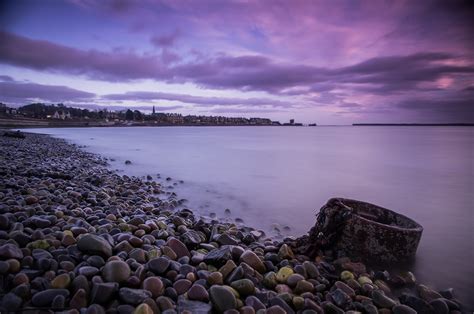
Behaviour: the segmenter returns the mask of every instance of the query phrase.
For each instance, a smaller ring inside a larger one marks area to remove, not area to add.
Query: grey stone
[[[2,303],[2,307],[8,311],[14,312],[18,311],[21,307],[23,301],[20,297],[15,294],[10,292],[3,296]]]
[[[45,307],[50,306],[53,300],[57,295],[61,295],[67,298],[69,295],[69,291],[66,289],[49,289],[37,293],[33,295],[32,300],[33,305],[36,306],[41,307]]]
[[[204,263],[212,265],[219,267],[225,264],[228,260],[232,260],[232,255],[231,250],[229,246],[223,246],[223,247],[216,249],[212,250],[205,255],[203,261]]]
[[[188,297],[190,300],[194,300],[198,301],[207,302],[209,299],[209,295],[207,291],[203,286],[198,284],[194,284],[188,291]]]
[[[147,268],[154,273],[158,275],[165,273],[169,266],[171,261],[167,258],[163,257],[159,257],[149,261],[147,264]]]
[[[119,287],[119,284],[114,282],[110,282],[112,283],[98,283],[94,284],[92,289],[91,298],[92,303],[105,304],[113,298]]]
[[[225,310],[235,309],[237,305],[237,301],[235,296],[229,288],[225,288],[225,286],[212,286],[209,290],[210,298],[213,305],[217,311],[222,312],[227,311]]]
[[[191,257],[190,253],[185,244],[176,238],[169,238],[167,242],[167,244],[176,254],[178,258],[180,258],[184,256]]]
[[[106,263],[102,270],[102,275],[105,281],[108,282],[116,282],[121,283],[127,281],[130,276],[130,268],[128,264],[122,261],[111,261]]]
[[[22,259],[23,257],[23,253],[20,248],[19,248],[13,244],[9,243],[0,246],[0,258],[5,259],[11,259],[9,258],[18,259]]]
[[[383,294],[383,292],[379,290],[374,290],[372,293],[372,298],[374,302],[378,307],[382,308],[386,308],[391,309],[396,303],[395,301]]]
[[[138,305],[148,298],[152,296],[151,292],[141,289],[121,288],[119,291],[119,295],[121,300],[127,304]]]
[[[99,236],[91,234],[87,234],[78,239],[77,246],[79,250],[88,254],[94,255],[98,255],[106,257],[110,257],[112,254],[112,248],[110,244],[103,238]]]

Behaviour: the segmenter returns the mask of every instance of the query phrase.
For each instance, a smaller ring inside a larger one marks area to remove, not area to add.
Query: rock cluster
[[[51,312],[96,314],[107,313],[207,313],[214,312],[237,313],[417,313],[457,313],[461,309],[450,290],[438,292],[424,285],[417,285],[412,274],[391,276],[386,272],[368,271],[364,265],[345,258],[335,260],[319,257],[315,260],[294,253],[291,246],[269,239],[259,239],[251,228],[200,218],[188,209],[172,210],[179,203],[174,193],[164,192],[156,181],[119,175],[107,169],[105,160],[60,140],[41,135],[27,134],[26,138],[0,137],[0,275],[0,312]],[[413,287],[409,293],[397,294],[393,287]]]

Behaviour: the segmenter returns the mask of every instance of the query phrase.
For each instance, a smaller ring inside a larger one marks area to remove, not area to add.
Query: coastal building
[[[66,112],[62,110],[59,110],[55,111],[52,117],[54,119],[58,119],[62,120],[71,119],[71,115],[69,111],[67,112]]]
[[[295,120],[294,119],[290,119],[289,123],[285,123],[282,125],[287,126],[301,126],[304,124],[300,123],[295,123]]]

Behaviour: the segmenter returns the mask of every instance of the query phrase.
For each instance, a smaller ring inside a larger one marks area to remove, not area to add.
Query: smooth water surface
[[[116,160],[110,166],[127,174],[140,176],[160,173],[162,178],[172,177],[166,184],[177,184],[175,188],[179,196],[189,200],[187,206],[204,215],[216,212],[218,217],[229,219],[241,218],[248,225],[265,230],[270,235],[302,235],[313,225],[315,212],[330,198],[337,196],[365,200],[407,215],[422,224],[424,229],[414,269],[420,281],[432,284],[437,288],[454,287],[458,297],[472,309],[474,305],[470,299],[474,286],[473,250],[474,246],[473,183],[474,128],[465,127],[346,127],[165,127],[37,129],[33,131],[64,138],[80,145],[86,145],[88,150]],[[231,216],[226,218],[224,208],[231,208]],[[131,165],[123,165],[126,159],[133,161]]]

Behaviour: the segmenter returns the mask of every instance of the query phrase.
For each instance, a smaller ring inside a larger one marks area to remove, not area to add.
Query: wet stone
[[[207,291],[203,286],[196,284],[189,289],[188,293],[188,297],[190,300],[194,300],[198,301],[207,302],[209,299],[209,295]]]
[[[65,289],[49,289],[37,293],[33,295],[32,302],[34,306],[43,307],[50,306],[53,301],[53,300],[57,295],[61,295],[65,297],[69,297],[69,291]]]
[[[433,301],[431,300],[442,298],[442,295],[430,288],[424,285],[420,284],[417,288],[419,294],[421,298],[428,302]]]
[[[23,302],[23,301],[20,297],[13,293],[7,293],[7,294],[3,296],[1,304],[4,309],[11,312],[15,312],[19,310],[20,309]]]
[[[210,303],[193,300],[187,300],[182,296],[178,298],[177,308],[177,312],[180,313],[192,313],[201,313],[203,314],[212,313],[212,307]]]
[[[116,282],[121,283],[127,281],[130,276],[130,268],[128,264],[122,261],[109,261],[111,262],[107,262],[102,271],[102,273],[103,277],[106,282]]]
[[[249,296],[245,299],[245,303],[246,305],[251,307],[256,311],[260,310],[265,309],[265,306],[257,297],[253,296]]]
[[[216,240],[220,245],[236,245],[238,244],[238,240],[229,235],[225,233],[220,235],[219,235]]]
[[[299,274],[293,274],[289,276],[287,282],[288,286],[292,287],[293,289],[297,284],[298,282],[305,279],[304,276],[303,276]]]
[[[450,312],[450,310],[447,304],[441,299],[435,299],[431,301],[430,300],[429,304],[433,309],[435,314],[446,314]]]
[[[104,304],[111,300],[113,298],[119,287],[118,283],[97,283],[93,285],[91,296],[91,299],[93,303]]]
[[[149,261],[147,264],[147,268],[154,273],[158,275],[165,273],[168,268],[170,264],[170,259],[163,257],[159,257]]]
[[[340,276],[343,281],[347,281],[353,279],[354,279],[354,275],[350,271],[344,270],[346,271],[342,271]]]
[[[203,261],[204,263],[216,266],[220,266],[224,265],[227,261],[232,259],[231,249],[227,246],[225,246],[218,249],[214,249],[207,253],[204,257]]]
[[[286,313],[290,314],[294,314],[295,313],[293,309],[280,297],[273,297],[269,302],[271,307],[272,306],[278,306],[282,308],[285,312]]]
[[[231,287],[238,291],[241,295],[245,296],[249,295],[254,294],[255,290],[255,288],[254,284],[251,280],[247,279],[242,279],[234,281],[231,283]]]
[[[13,244],[8,243],[1,246],[0,247],[0,258],[3,259],[7,259],[11,258],[16,259],[22,259],[23,257],[23,253],[20,248],[19,248]]]
[[[257,271],[261,273],[264,273],[266,268],[262,261],[253,251],[247,250],[240,256],[240,262],[244,262],[253,268]]]
[[[416,311],[410,307],[406,305],[401,304],[397,304],[399,305],[395,305],[392,309],[392,312],[395,314],[417,314],[417,311]]]
[[[191,247],[196,247],[203,241],[199,233],[193,230],[190,230],[181,235],[181,238],[184,244]]]
[[[151,292],[141,289],[121,288],[119,292],[120,299],[124,302],[128,304],[137,305],[141,303],[152,296]]]
[[[56,289],[63,289],[68,287],[71,282],[70,276],[67,274],[61,274],[54,278],[51,282],[51,288]]]
[[[224,286],[212,286],[209,290],[210,299],[215,309],[220,312],[224,312],[224,311],[236,308],[237,302],[235,295],[229,289]]]
[[[343,282],[339,281],[338,281],[334,283],[334,286],[340,289],[350,296],[351,297],[355,297],[356,293],[355,293],[354,289],[353,289],[349,286]]]
[[[83,275],[89,278],[99,273],[99,269],[95,267],[91,266],[84,266],[80,268],[79,267],[78,273],[81,275]]]
[[[406,305],[412,308],[416,311],[420,313],[428,313],[433,311],[432,307],[425,301],[422,299],[411,295],[405,294],[403,294],[399,299],[401,303]]]
[[[350,303],[351,302],[351,298],[343,291],[340,289],[336,289],[331,293],[331,297],[334,301],[335,304],[339,307],[344,307]]]
[[[209,284],[210,285],[222,285],[223,283],[223,276],[221,272],[213,272],[208,276],[207,281]]]
[[[228,260],[219,270],[219,271],[224,279],[228,277],[227,276],[233,272],[237,266],[236,265],[233,261],[234,260]]]
[[[240,267],[235,268],[227,277],[225,281],[228,283],[232,283],[231,282],[241,279],[242,277],[243,279],[244,273],[243,267],[239,266]]]
[[[152,295],[153,298],[157,298],[159,296],[163,294],[164,289],[164,285],[162,281],[159,277],[147,277],[143,282],[143,289],[149,291]]]
[[[186,279],[179,279],[181,280],[177,280],[173,285],[174,290],[175,289],[178,294],[183,294],[188,291],[192,284],[191,281],[190,281]]]
[[[299,280],[295,288],[295,293],[300,294],[302,294],[306,292],[312,292],[314,289],[314,285],[310,282],[305,280],[301,280],[300,282]]]
[[[278,284],[277,280],[277,276],[276,273],[272,272],[268,272],[268,273],[264,275],[263,282],[264,286],[270,289],[274,289],[277,285]]]
[[[70,301],[69,304],[69,305],[71,308],[80,309],[87,307],[87,297],[86,293],[84,289],[79,289],[73,296]]]
[[[378,307],[383,308],[392,308],[396,303],[395,301],[385,295],[379,290],[374,290],[372,293],[372,298],[374,302]]]
[[[190,253],[185,244],[179,240],[175,238],[170,238],[167,242],[167,244],[176,254],[178,258],[180,258],[184,256],[191,257]]]
[[[280,248],[278,252],[278,257],[281,259],[292,259],[294,258],[294,254],[291,249],[287,244],[283,244]]]
[[[103,238],[99,236],[91,234],[87,234],[78,239],[77,246],[79,250],[88,254],[95,255],[100,255],[106,257],[110,257],[112,254],[112,248],[108,242]]]
[[[287,266],[283,267],[277,272],[276,276],[276,280],[280,283],[286,283],[289,277],[294,273],[292,269],[289,267],[285,267]]]

